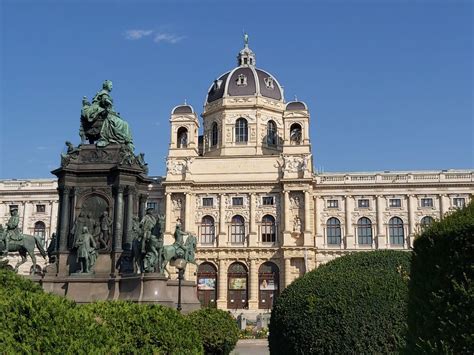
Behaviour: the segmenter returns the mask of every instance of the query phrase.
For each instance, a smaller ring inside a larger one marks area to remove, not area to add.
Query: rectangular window
[[[368,208],[369,206],[369,199],[359,199],[358,202],[358,207],[361,208]]]
[[[338,200],[327,200],[327,207],[330,208],[338,208]]]
[[[461,208],[465,206],[465,198],[454,198],[453,201],[453,205],[456,207]]]
[[[235,206],[243,206],[243,197],[233,197],[232,200],[232,205]]]
[[[150,208],[151,208],[156,211],[157,209],[157,203],[155,202],[147,202],[147,209]]]
[[[202,203],[203,207],[213,207],[213,198],[211,197],[207,197],[202,199]]]
[[[431,198],[422,198],[421,201],[421,207],[433,207],[433,199]]]
[[[262,204],[267,206],[268,205],[274,205],[274,197],[272,196],[267,196],[262,198]]]
[[[36,207],[36,212],[39,213],[44,213],[45,211],[45,205],[43,204],[37,204]]]
[[[389,199],[389,207],[394,208],[401,207],[401,199],[395,198],[397,199]]]
[[[9,206],[10,212],[15,209],[18,210],[18,205],[11,205]]]

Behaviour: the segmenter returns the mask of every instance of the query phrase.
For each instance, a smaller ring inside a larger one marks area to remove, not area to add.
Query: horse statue
[[[25,234],[21,234],[21,239],[17,241],[18,240],[10,240],[8,243],[8,252],[19,252],[21,259],[16,265],[14,269],[15,272],[18,272],[19,267],[27,261],[27,255],[29,255],[31,259],[33,264],[30,273],[34,273],[37,269],[35,251],[35,246],[37,247],[41,254],[45,260],[47,255],[42,243],[41,239],[37,236],[29,235]],[[2,228],[0,231],[0,254],[5,253],[5,238],[7,238],[7,231]]]
[[[165,246],[163,246],[162,253],[162,263],[161,270],[166,271],[169,278],[171,275],[169,271],[166,266],[172,261],[182,257],[187,263],[193,264],[197,266],[195,259],[195,254],[197,243],[197,237],[189,233],[188,236],[183,246],[176,244]]]

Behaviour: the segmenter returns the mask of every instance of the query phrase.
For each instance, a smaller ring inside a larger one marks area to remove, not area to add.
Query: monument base
[[[151,304],[159,304],[173,308],[177,308],[178,290],[178,281],[169,279],[161,274],[153,273],[135,274],[115,276],[111,275],[83,274],[77,273],[65,277],[51,276],[46,275],[42,278],[34,278],[33,281],[39,282],[45,291],[68,298],[78,303],[90,303],[96,301],[106,301],[120,300]],[[186,313],[196,310],[200,308],[200,303],[197,297],[197,287],[195,283],[191,281],[182,281],[181,289],[182,311]]]

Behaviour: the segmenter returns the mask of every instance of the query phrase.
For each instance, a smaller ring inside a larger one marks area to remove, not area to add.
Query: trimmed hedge
[[[387,251],[360,252],[347,255],[334,260],[310,272],[287,287],[276,301],[271,316],[269,342],[271,354],[361,353],[386,353],[400,351],[405,345],[407,309],[408,280],[411,252]]]
[[[470,354],[474,353],[474,289],[473,285],[474,267],[474,202],[464,208],[435,223],[423,232],[414,242],[414,251],[410,279],[407,353],[443,353]]]
[[[234,349],[239,337],[239,330],[235,319],[227,312],[212,308],[206,308],[190,313],[188,316],[194,326],[200,333],[203,342],[204,348],[206,354],[212,354],[227,355]]]
[[[203,354],[202,342],[199,334],[188,319],[173,309],[159,305],[147,305],[121,301],[103,301],[81,306],[84,312],[91,314],[98,323],[105,329],[108,336],[107,342],[109,347],[108,352],[129,354],[138,352],[145,354],[161,353],[170,354]]]
[[[87,305],[79,305],[65,298],[46,293],[36,284],[9,271],[0,270],[0,335],[1,353],[85,354],[96,353],[116,354],[120,353],[173,354],[203,354],[203,345],[199,334],[188,318],[172,309],[158,305],[142,305],[134,303],[117,301],[111,302],[100,302]]]

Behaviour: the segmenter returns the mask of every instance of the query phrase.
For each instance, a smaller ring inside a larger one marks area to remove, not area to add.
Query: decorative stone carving
[[[189,171],[191,165],[194,159],[192,158],[185,158],[182,160],[174,160],[168,159],[167,162],[167,172],[173,175],[177,175],[184,174]]]

